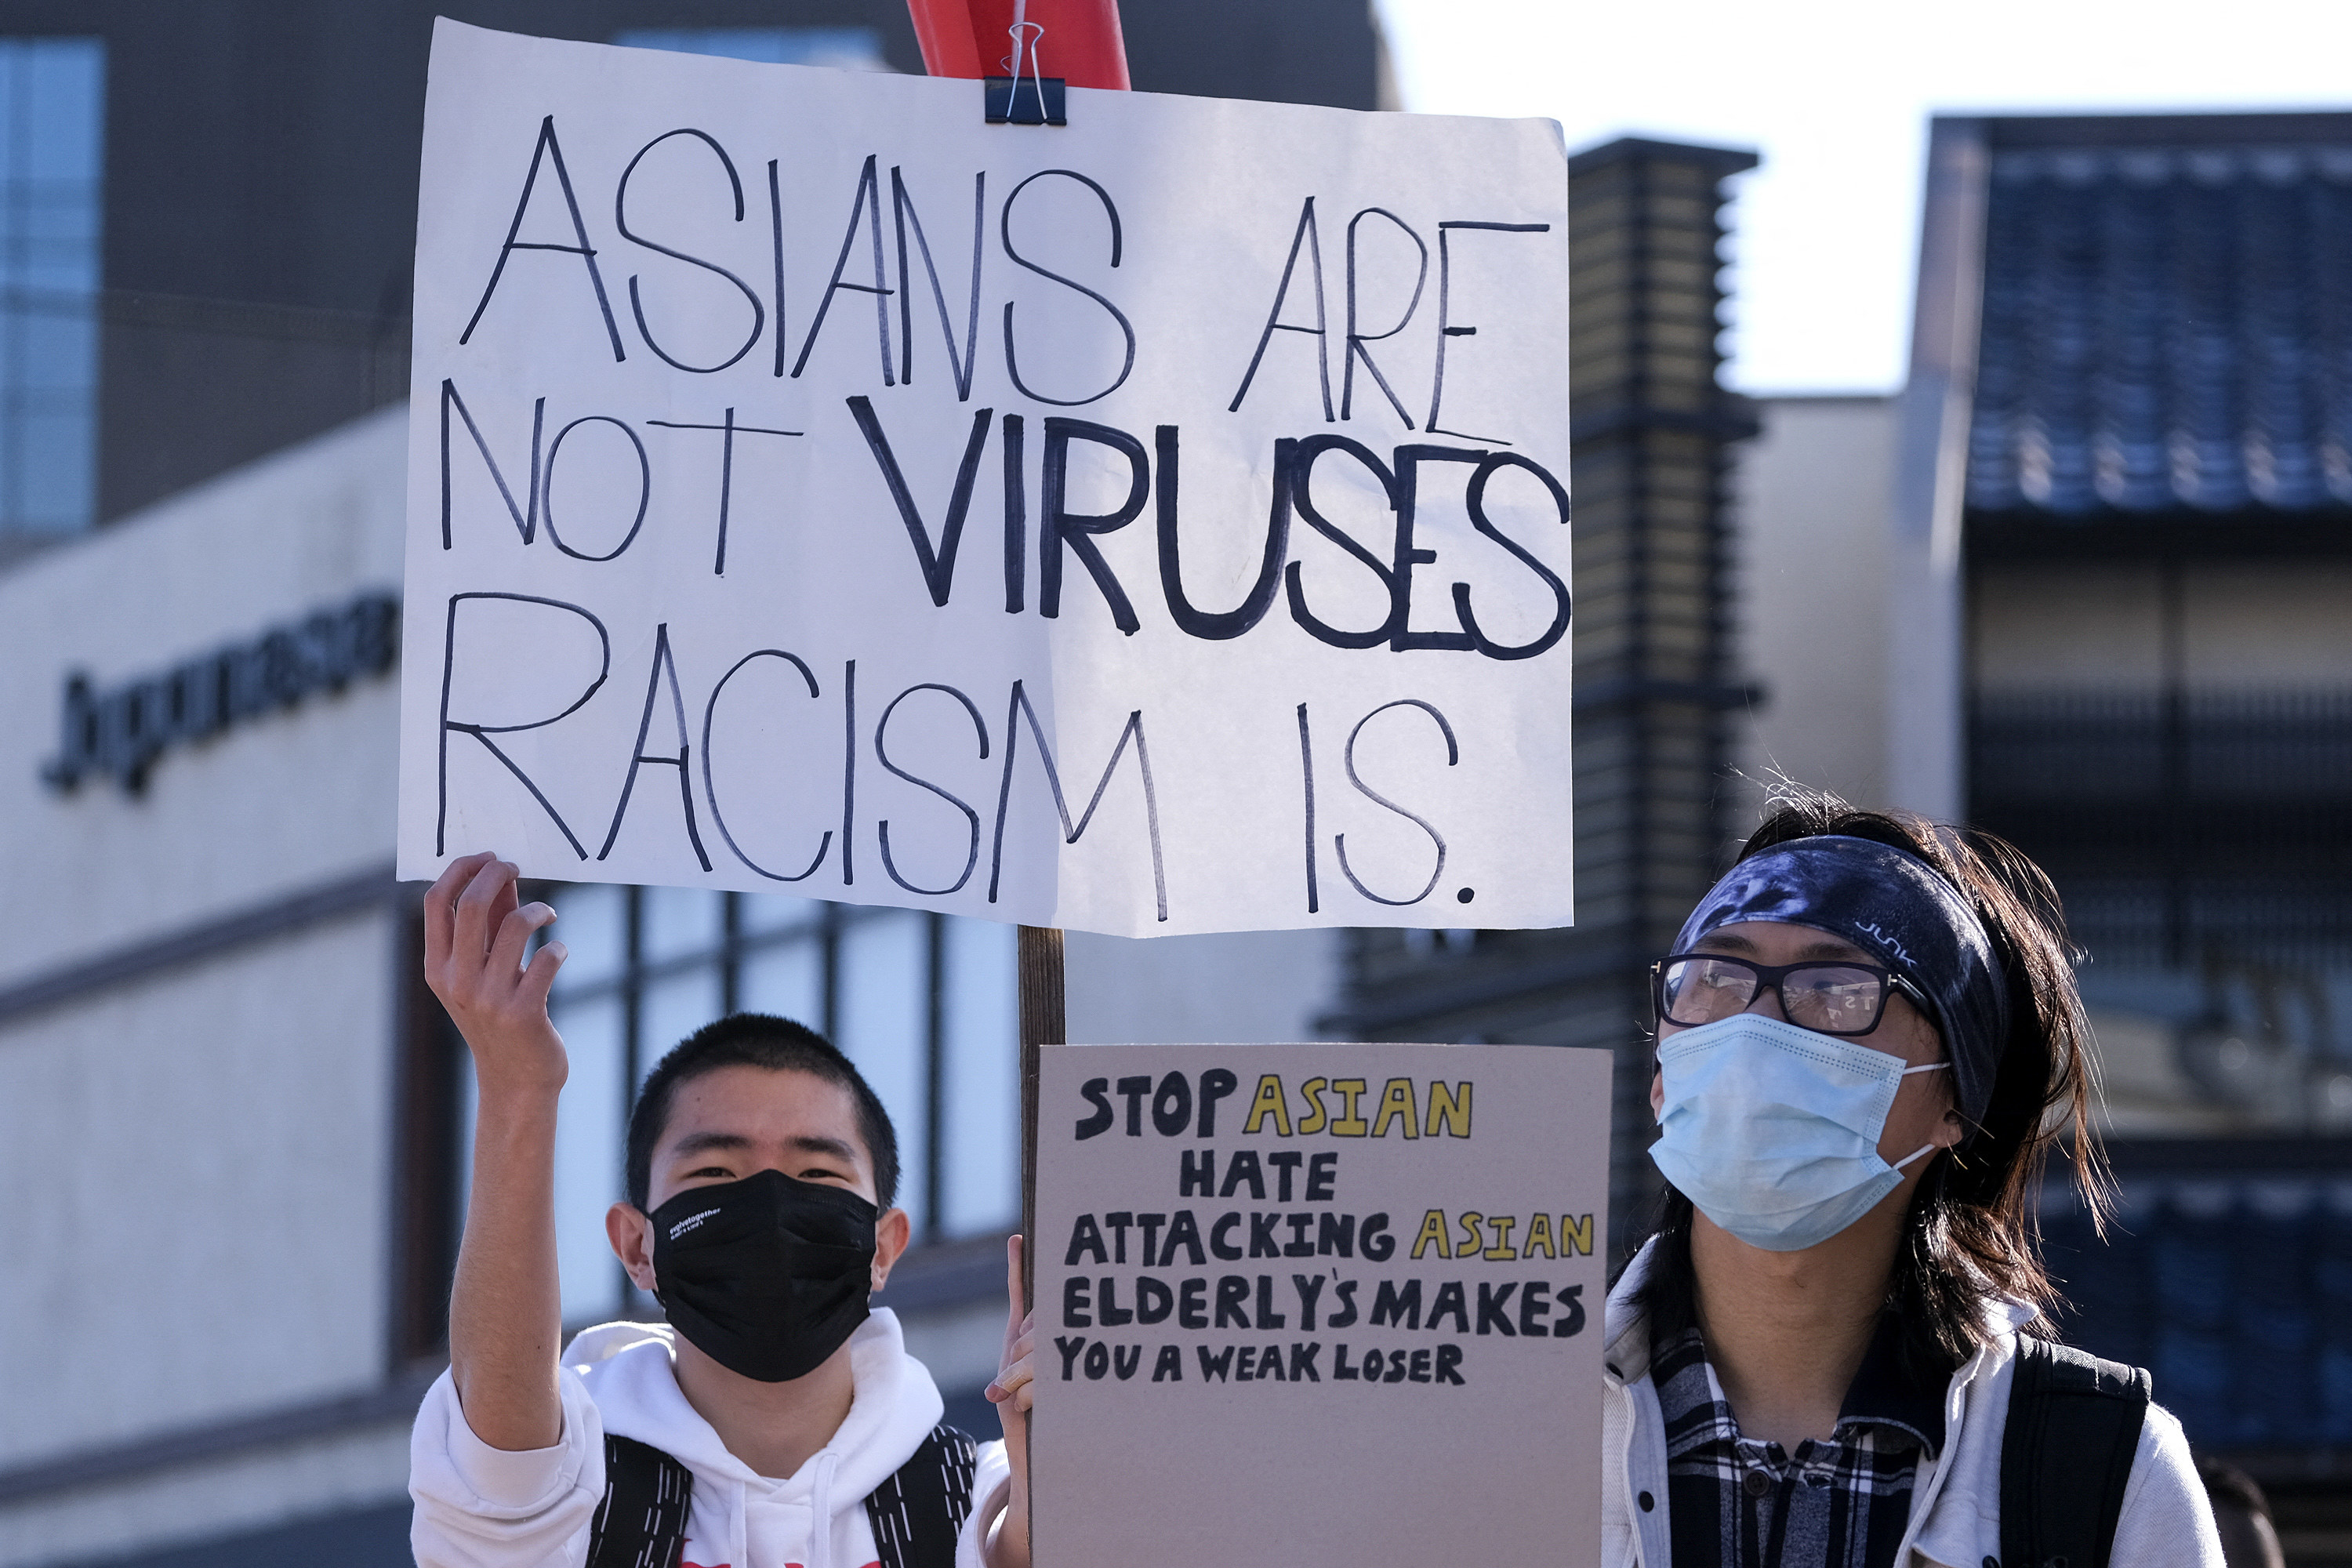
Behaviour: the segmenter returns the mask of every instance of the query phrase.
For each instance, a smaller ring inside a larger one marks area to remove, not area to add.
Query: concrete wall
[[[14,1216],[11,1268],[0,1271],[0,1468],[192,1423],[373,1386],[383,1374],[393,934],[387,911],[369,911],[138,985],[0,1034],[0,1105],[11,1107],[0,1142],[0,1206]]]
[[[2163,587],[2160,568],[2153,563],[1981,566],[1974,574],[1969,617],[1974,685],[1985,692],[2094,689],[2152,690],[2160,684],[2165,668]],[[2192,563],[2183,570],[2179,603],[2182,675],[2191,689],[2338,688],[2352,684],[2352,636],[2347,636],[2347,607],[2352,607],[2352,565],[2327,562]]]
[[[1734,750],[1738,765],[1753,783],[1753,800],[1774,775],[1832,791],[1861,806],[1886,805],[1887,661],[1890,645],[1885,585],[1896,419],[1894,398],[1854,396],[1760,399],[1761,434],[1737,448],[1734,471],[1736,677],[1762,688]],[[1752,826],[1753,814],[1734,813],[1736,826]]]
[[[16,1218],[0,1297],[0,1481],[72,1458],[139,1447],[172,1434],[377,1389],[387,1374],[396,954],[394,910],[377,899],[177,963],[137,965],[121,981],[0,1012],[0,1205]],[[0,997],[157,950],[155,945],[389,867],[397,684],[372,676],[163,755],[137,795],[103,778],[59,795],[39,777],[56,750],[61,686],[76,671],[101,689],[398,582],[404,422],[393,410],[206,484],[108,531],[25,562],[0,583]],[[397,1422],[56,1488],[0,1492],[0,1564],[84,1560],[398,1498],[405,1470]]]

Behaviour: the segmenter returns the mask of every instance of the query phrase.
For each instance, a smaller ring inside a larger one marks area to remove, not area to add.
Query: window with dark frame
[[[80,531],[91,522],[96,489],[96,421],[99,336],[96,308],[100,282],[106,45],[100,37],[0,37],[0,545],[11,536],[47,536]]]

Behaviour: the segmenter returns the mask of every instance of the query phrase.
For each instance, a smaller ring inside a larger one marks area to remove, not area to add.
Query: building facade
[[[1738,742],[1745,772],[1977,823],[2015,841],[2050,872],[2065,904],[2103,1069],[2099,1113],[2121,1184],[2120,1221],[2104,1240],[2054,1187],[2042,1215],[2079,1343],[2147,1367],[2195,1444],[2241,1460],[2272,1490],[2293,1563],[2352,1563],[2352,1212],[2342,1200],[2352,1168],[2352,953],[2343,901],[2352,789],[2352,114],[1949,118],[1933,125],[1910,382],[1896,397],[1767,399],[1738,484],[1739,660],[1762,694]]]
[[[416,887],[392,879],[409,255],[426,44],[434,10],[517,31],[864,68],[919,68],[903,5],[880,0],[496,0],[464,5],[0,2],[0,1198],[17,1217],[0,1314],[0,1566],[192,1568],[406,1563],[406,1427],[423,1388],[446,1363],[446,1300],[465,1193],[471,1083],[461,1046],[420,982]],[[636,1080],[677,1037],[730,1008],[779,1010],[832,1032],[877,1086],[899,1130],[917,1242],[887,1293],[961,1422],[985,1436],[1004,1316],[1003,1237],[1019,1220],[1014,974],[1010,928],[800,900],[550,884],[572,957],[553,1005],[572,1054],[558,1160],[559,1257],[568,1325],[644,1310],[603,1243],[601,1215],[618,1192],[622,1123]],[[1242,1040],[1306,1037],[1337,989],[1337,941],[1311,932],[1139,942],[1073,936],[1068,956],[1072,1039]],[[1276,19],[1234,6],[1129,6],[1129,55],[1139,87],[1378,106],[1379,40],[1361,5],[1298,5]]]

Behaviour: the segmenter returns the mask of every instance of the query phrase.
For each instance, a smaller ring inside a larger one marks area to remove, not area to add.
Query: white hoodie
[[[851,1410],[828,1444],[786,1479],[759,1477],[732,1454],[684,1397],[674,1374],[673,1330],[663,1324],[610,1323],[582,1331],[562,1357],[562,1440],[551,1448],[510,1453],[488,1447],[467,1426],[449,1374],[436,1380],[419,1409],[411,1446],[412,1543],[419,1568],[583,1568],[592,1523],[604,1489],[604,1440],[607,1433],[641,1441],[672,1455],[693,1473],[690,1510],[681,1568],[871,1568],[878,1558],[864,1500],[907,1461],[940,1418],[943,1403],[927,1369],[907,1353],[894,1312],[878,1308],[849,1340],[855,1394]],[[982,1446],[973,1497],[982,1503],[1009,1472],[1001,1440]],[[957,1568],[982,1568],[977,1512],[958,1542]]]

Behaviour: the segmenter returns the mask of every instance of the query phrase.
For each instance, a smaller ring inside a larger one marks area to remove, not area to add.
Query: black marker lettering
[[[1277,439],[1269,520],[1258,577],[1238,608],[1226,612],[1209,612],[1195,608],[1183,587],[1180,554],[1179,493],[1179,428],[1161,425],[1155,431],[1157,469],[1155,488],[1160,575],[1165,599],[1175,625],[1187,635],[1206,640],[1224,640],[1245,634],[1265,616],[1277,590],[1287,549],[1291,509],[1289,470],[1297,443],[1288,438]]]
[[[760,649],[740,659],[715,685],[707,704],[702,736],[702,762],[706,798],[723,841],[744,865],[764,878],[783,882],[795,882],[812,876],[823,863],[833,841],[832,830],[823,832],[817,850],[805,868],[795,875],[772,871],[755,862],[735,840],[723,819],[712,778],[712,732],[719,699],[736,674],[758,658],[772,658],[785,660],[800,673],[813,700],[820,695],[817,682],[808,666],[796,656],[780,649]]]
[[[1125,360],[1120,373],[1108,385],[1087,396],[1068,399],[1047,396],[1026,384],[1018,368],[1013,329],[1013,304],[1008,300],[1002,318],[1007,372],[1019,392],[1034,401],[1059,406],[1075,406],[1098,400],[1122,385],[1134,369],[1138,336],[1128,318],[1106,297],[1068,278],[1051,271],[1022,257],[1013,245],[1010,230],[1012,211],[1022,192],[1036,180],[1055,174],[1078,181],[1094,192],[1105,208],[1110,226],[1110,267],[1115,269],[1121,264],[1122,231],[1117,206],[1102,185],[1085,175],[1070,170],[1050,169],[1028,176],[1009,194],[1000,216],[1000,240],[1009,258],[1024,268],[1076,290],[1099,304],[1116,321],[1125,339]]]
[[[948,605],[960,542],[993,410],[983,408],[975,415],[965,451],[951,490],[936,550],[869,399],[857,395],[847,399],[848,407],[876,460],[915,549],[919,568],[935,607]]]
[[[625,421],[609,416],[589,416],[572,421],[557,433],[549,447],[543,474],[541,509],[551,542],[564,554],[590,563],[614,560],[628,549],[641,531],[648,510],[651,493],[650,460],[643,441]],[[640,468],[640,493],[632,524],[612,551],[598,556],[573,548],[562,538],[554,519],[552,499],[558,459],[565,438],[580,426],[599,423],[619,429],[630,443]]]
[[[648,763],[677,766],[687,836],[703,871],[713,868],[701,842],[696,822],[690,784],[690,746],[683,703],[666,622],[658,625],[646,696],[630,763],[607,836],[595,858],[602,861],[611,854],[628,806],[640,767]],[[646,754],[646,744],[665,676],[667,681],[678,747],[675,754]]]
[[[1116,1088],[1127,1100],[1126,1134],[1131,1137],[1141,1137],[1141,1110],[1143,1098],[1152,1090],[1152,1081],[1148,1076],[1138,1075],[1118,1079]]]
[[[1327,319],[1319,255],[1319,235],[1315,215],[1313,195],[1306,197],[1283,272],[1265,324],[1252,358],[1228,411],[1237,413],[1257,371],[1275,330],[1308,333],[1317,339],[1318,379],[1324,417],[1328,423],[1334,418],[1328,381]],[[1315,324],[1312,328],[1279,321],[1302,245],[1308,249],[1314,286]]]
[[[854,865],[855,779],[858,749],[858,739],[856,714],[855,659],[845,663],[844,702],[845,721],[843,817],[841,829],[842,873],[844,886],[854,885]]]
[[[1117,627],[1129,637],[1139,630],[1139,619],[1093,537],[1117,531],[1139,515],[1150,494],[1150,460],[1137,438],[1113,427],[1060,416],[1048,416],[1045,422],[1040,540],[1040,615],[1051,619],[1059,617],[1064,546],[1076,554],[1105,597]],[[1126,457],[1130,467],[1130,489],[1126,500],[1109,514],[1073,514],[1066,508],[1069,443],[1076,438],[1108,447]]]
[[[974,211],[968,322],[963,353],[959,355],[942,284],[898,165],[891,170],[893,212],[896,228],[901,341],[900,382],[912,384],[912,292],[908,272],[908,230],[911,223],[918,249],[934,296],[959,401],[968,401],[976,359],[977,325],[980,308],[984,227],[984,172],[974,176]]]
[[[1319,903],[1315,783],[1308,708],[1303,701],[1296,708],[1299,736],[1304,800],[1304,855],[1307,913],[1318,912]]]
[[[1006,614],[1019,614],[1024,607],[1026,518],[1024,466],[1024,421],[1022,416],[1008,414],[1003,419],[1003,553]]]
[[[630,242],[723,277],[743,295],[754,312],[750,331],[739,348],[722,363],[708,366],[689,364],[671,355],[653,337],[643,310],[637,274],[628,278],[628,289],[635,325],[649,349],[667,363],[678,370],[705,374],[726,369],[742,359],[755,344],[765,327],[766,310],[756,291],[736,274],[717,264],[644,237],[629,227],[625,206],[628,184],[642,160],[664,141],[681,136],[696,138],[710,148],[727,174],[732,194],[735,223],[745,220],[745,205],[739,174],[722,146],[708,133],[698,129],[685,128],[666,132],[646,144],[631,160],[616,185],[614,213],[617,232]]]
[[[1392,652],[1417,649],[1472,650],[1475,643],[1466,631],[1417,633],[1409,628],[1412,571],[1416,565],[1435,563],[1435,552],[1415,547],[1414,537],[1421,464],[1436,461],[1480,464],[1488,457],[1484,451],[1430,445],[1405,445],[1394,449],[1397,480],[1396,526],[1391,561],[1391,581],[1394,595],[1391,645]]]
[[[1208,1139],[1214,1136],[1215,1106],[1218,1100],[1230,1096],[1237,1090],[1237,1076],[1225,1068],[1208,1068],[1202,1074],[1198,1136]]]
[[[1133,741],[1145,803],[1147,828],[1154,876],[1157,920],[1168,920],[1166,885],[1155,790],[1139,710],[1130,713],[1083,816],[1072,820],[1055,756],[1020,679],[1012,686],[1004,747],[1004,759],[994,832],[989,901],[996,902],[1001,879],[1004,836],[1018,744],[1017,720],[1025,716],[1063,827],[1066,844],[1076,844],[1092,820],[1129,741]]]
[[[1352,731],[1342,756],[1349,780],[1363,795],[1420,826],[1436,847],[1436,862],[1424,887],[1410,899],[1395,900],[1373,892],[1354,874],[1344,847],[1344,834],[1335,836],[1335,851],[1343,874],[1359,893],[1373,901],[1393,907],[1407,907],[1426,898],[1442,874],[1448,849],[1444,837],[1427,820],[1378,793],[1363,782],[1356,768],[1355,749],[1364,727],[1378,714],[1401,706],[1423,710],[1437,722],[1447,745],[1447,766],[1458,765],[1460,750],[1449,721],[1435,707],[1421,700],[1404,699],[1385,704],[1364,717]]]
[[[887,752],[887,731],[891,717],[900,704],[919,690],[940,691],[958,700],[971,718],[978,739],[980,758],[983,760],[989,755],[989,742],[983,721],[977,707],[963,692],[940,683],[920,683],[901,692],[885,710],[877,726],[874,743],[877,759],[889,773],[936,795],[956,807],[967,820],[969,838],[967,859],[959,876],[948,886],[936,889],[922,888],[906,879],[896,867],[891,852],[888,819],[881,819],[877,825],[879,849],[887,875],[904,890],[926,896],[946,896],[959,891],[970,879],[976,866],[980,836],[980,818],[977,810],[941,786],[903,770],[890,760]],[[987,415],[982,414],[977,428],[984,436]]]
[[[1078,1121],[1075,1125],[1075,1136],[1077,1141],[1086,1141],[1108,1131],[1114,1123],[1115,1114],[1108,1098],[1108,1078],[1096,1078],[1086,1081],[1081,1088],[1082,1097],[1096,1108],[1094,1113]]]
[[[890,350],[887,298],[893,291],[887,287],[881,226],[881,204],[877,174],[877,156],[871,153],[865,160],[841,247],[829,279],[791,374],[794,379],[802,375],[836,291],[845,290],[868,292],[875,296],[882,374],[885,386],[895,384]],[[862,213],[866,217],[870,233],[873,283],[869,286],[842,281],[856,237]]]
[[[595,260],[596,251],[589,240],[556,135],[552,114],[543,119],[514,216],[480,301],[457,342],[461,346],[468,342],[499,283],[510,255],[519,250],[546,250],[578,255],[584,262],[616,362],[625,361],[625,353]],[[528,209],[543,156],[553,163],[577,245],[519,241],[517,237]]]
[[[1441,285],[1439,301],[1439,331],[1436,342],[1431,405],[1425,426],[1430,435],[1447,434],[1475,441],[1489,441],[1505,446],[1512,444],[1498,437],[1471,436],[1465,432],[1442,430],[1439,424],[1448,342],[1452,337],[1475,335],[1475,326],[1453,326],[1450,316],[1450,236],[1454,230],[1478,230],[1514,233],[1549,232],[1549,224],[1518,225],[1472,221],[1448,221],[1439,224]]]
[[[452,549],[452,510],[453,479],[450,452],[450,411],[454,407],[477,447],[525,546],[533,542],[538,521],[541,472],[541,447],[545,398],[536,399],[534,405],[526,507],[519,507],[488,442],[450,379],[443,379],[440,415],[441,529],[444,550]]]
[[[736,434],[763,434],[783,437],[799,437],[804,433],[736,425],[734,407],[725,409],[722,423],[717,426],[647,419],[648,426],[679,429],[717,430],[722,432],[720,491],[713,574],[724,575],[731,492],[732,457]]]
[[[471,592],[451,595],[446,624],[437,759],[436,856],[446,854],[446,826],[448,801],[448,736],[453,732],[471,734],[525,786],[558,827],[581,860],[588,858],[583,845],[542,791],[489,737],[546,727],[572,715],[594,696],[610,674],[611,638],[602,621],[582,606],[540,596],[492,592]],[[600,640],[600,669],[575,700],[552,717],[518,724],[488,725],[453,719],[450,712],[460,605],[468,601],[541,605],[582,617],[594,628]]]
[[[1568,492],[1548,470],[1517,453],[1498,453],[1488,456],[1475,472],[1466,491],[1465,505],[1473,527],[1520,561],[1543,582],[1554,597],[1555,616],[1543,632],[1528,643],[1514,646],[1496,645],[1481,630],[1472,612],[1468,584],[1457,582],[1451,589],[1458,618],[1471,642],[1486,657],[1505,660],[1532,658],[1556,645],[1568,631],[1571,615],[1571,598],[1568,585],[1526,549],[1494,527],[1485,509],[1486,489],[1494,473],[1505,466],[1522,468],[1534,474],[1553,500],[1563,525],[1570,522],[1570,509]]]
[[[1355,458],[1380,481],[1391,512],[1400,505],[1397,475],[1365,446],[1348,437],[1325,434],[1307,437],[1297,443],[1291,468],[1291,498],[1297,512],[1317,533],[1335,543],[1375,574],[1390,599],[1390,613],[1378,626],[1361,632],[1345,631],[1328,626],[1308,610],[1304,595],[1301,563],[1293,559],[1287,565],[1286,578],[1288,604],[1294,620],[1318,641],[1345,649],[1369,648],[1389,641],[1399,621],[1400,588],[1389,565],[1327,519],[1315,507],[1310,491],[1315,461],[1326,451],[1339,450]]]
[[[772,375],[781,378],[785,374],[784,362],[788,345],[785,308],[785,287],[783,236],[778,160],[771,160],[767,164],[768,184],[771,205],[772,248],[772,293],[774,313],[773,351]]]
[[[1347,233],[1347,295],[1346,354],[1339,418],[1344,421],[1351,417],[1353,373],[1359,358],[1408,430],[1416,426],[1363,343],[1395,336],[1412,321],[1425,285],[1429,256],[1428,247],[1418,233],[1393,213],[1377,206],[1360,211],[1350,219]],[[1358,226],[1368,216],[1386,218],[1413,241],[1419,253],[1418,271],[1411,300],[1394,325],[1382,333],[1359,333],[1358,265]]]

